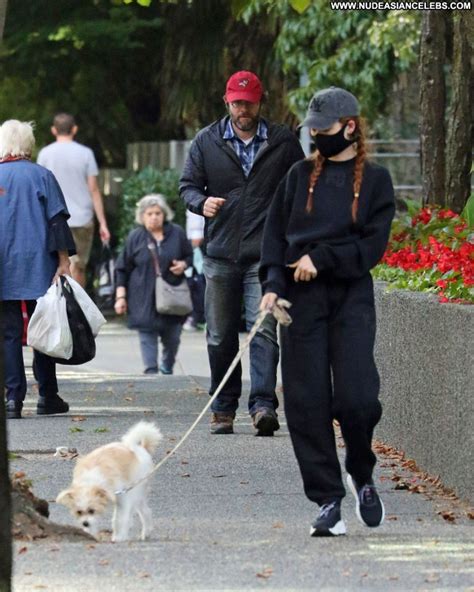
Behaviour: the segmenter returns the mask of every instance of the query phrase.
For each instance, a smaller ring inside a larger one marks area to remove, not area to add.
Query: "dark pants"
[[[22,347],[23,321],[21,306],[21,301],[3,301],[4,352],[5,366],[5,383],[7,399],[23,402],[27,389]],[[58,392],[55,363],[52,358],[34,349],[34,357],[35,373],[39,386],[39,395],[48,398],[56,396]],[[26,301],[28,316],[31,317],[36,306],[36,300]]]
[[[239,350],[239,331],[242,301],[244,301],[247,331],[251,329],[259,313],[259,306],[261,299],[261,288],[258,277],[258,263],[244,265],[205,256],[204,263],[204,272],[206,279],[205,307],[206,313],[208,353],[211,371],[211,384],[210,395],[214,393]],[[272,316],[268,316],[251,342],[249,350],[251,386],[248,408],[251,415],[259,408],[265,407],[275,410],[278,406],[278,400],[275,393],[277,368],[279,353],[276,331],[276,321]],[[212,406],[213,412],[235,413],[241,393],[241,367],[240,362]]]
[[[191,315],[192,322],[194,326],[205,323],[205,315],[204,304],[206,283],[204,274],[199,274],[195,272],[192,277],[188,279],[188,284],[190,288],[193,308]]]
[[[161,363],[160,367],[164,369],[167,373],[172,373],[174,366],[178,349],[180,344],[180,338],[182,330],[182,324],[181,320],[176,321],[175,317],[171,318],[163,315],[161,320],[159,329],[148,331],[139,331],[140,346],[145,373],[153,373],[158,372],[158,340],[161,339],[162,348]]]
[[[289,327],[282,327],[282,373],[287,423],[304,482],[305,493],[309,499],[319,504],[334,498],[342,498],[345,494],[337,452],[333,427],[333,418],[339,421],[346,448],[345,467],[359,485],[366,484],[371,478],[376,459],[371,447],[373,431],[381,416],[381,405],[378,399],[379,377],[373,357],[376,324],[372,278],[368,275],[358,280],[344,281],[319,278],[310,282],[290,283],[288,298],[293,305],[290,311],[293,321]]]

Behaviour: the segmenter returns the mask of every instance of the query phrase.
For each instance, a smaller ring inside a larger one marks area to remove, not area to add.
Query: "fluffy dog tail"
[[[122,442],[127,446],[139,445],[146,449],[151,454],[155,450],[162,438],[162,435],[158,427],[153,423],[142,421],[131,427],[128,431],[122,438]]]

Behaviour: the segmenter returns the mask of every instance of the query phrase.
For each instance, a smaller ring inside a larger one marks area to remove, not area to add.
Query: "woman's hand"
[[[69,256],[67,251],[58,251],[58,266],[53,279],[53,283],[57,283],[61,275],[71,275],[70,267],[70,263]]]
[[[295,282],[302,281],[309,281],[316,278],[317,274],[317,271],[309,255],[305,255],[294,263],[288,265],[288,267],[295,269],[294,276]]]
[[[273,292],[267,292],[262,298],[260,305],[260,311],[267,311],[271,312],[278,298],[277,294]]]
[[[186,262],[182,260],[173,260],[171,265],[169,269],[174,275],[178,275],[178,276],[183,274],[187,266]]]
[[[114,307],[116,314],[121,315],[126,313],[127,311],[127,300],[125,296],[118,296],[115,301]]]

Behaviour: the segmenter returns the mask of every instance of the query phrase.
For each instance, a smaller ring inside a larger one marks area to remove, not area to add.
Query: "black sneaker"
[[[40,397],[38,398],[37,409],[37,415],[48,415],[66,413],[69,411],[69,404],[57,395],[50,398]]]
[[[341,517],[341,500],[335,500],[321,506],[319,514],[315,521],[311,526],[310,533],[311,537],[330,536],[338,536],[346,534],[346,528],[344,522]]]
[[[6,419],[21,419],[21,414],[23,403],[12,400],[8,400],[6,403]]]
[[[365,525],[369,527],[376,527],[382,524],[385,515],[384,506],[379,496],[375,486],[372,481],[360,487],[358,487],[355,481],[349,473],[347,476],[347,483],[356,500],[356,513],[360,521]]]
[[[269,408],[261,408],[252,416],[253,424],[257,431],[256,436],[273,436],[274,432],[278,430],[280,427],[275,411]]]

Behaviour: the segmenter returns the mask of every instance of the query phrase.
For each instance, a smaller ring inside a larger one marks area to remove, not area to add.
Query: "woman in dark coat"
[[[271,309],[279,296],[286,296],[292,304],[292,325],[282,328],[282,371],[286,419],[303,478],[306,496],[320,506],[320,511],[310,530],[311,536],[335,536],[345,534],[346,530],[341,515],[341,502],[345,494],[334,435],[333,420],[338,420],[345,443],[347,482],[356,500],[356,515],[365,526],[376,527],[383,522],[384,508],[373,480],[373,471],[376,459],[371,446],[373,431],[383,412],[379,400],[379,377],[373,354],[376,324],[373,286],[370,271],[382,257],[386,246],[395,209],[393,189],[389,171],[367,160],[364,130],[357,99],[345,89],[332,87],[315,93],[303,125],[310,127],[317,149],[313,156],[294,165],[280,184],[270,208],[265,225],[260,273],[264,292],[261,309]]]
[[[115,310],[118,315],[128,313],[128,328],[138,330],[145,374],[155,374],[159,371],[163,374],[172,374],[180,339],[183,323],[186,317],[158,314],[155,305],[155,288],[156,276],[153,249],[158,257],[163,279],[170,284],[177,285],[186,280],[184,274],[185,269],[192,264],[192,248],[183,229],[170,221],[174,215],[162,195],[154,194],[143,197],[137,204],[136,221],[140,226],[129,233],[124,248],[117,261],[117,284]],[[158,341],[160,337],[163,350],[160,364],[158,364]]]

